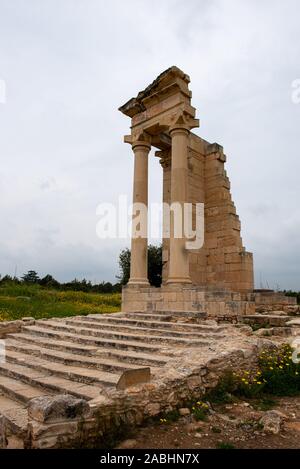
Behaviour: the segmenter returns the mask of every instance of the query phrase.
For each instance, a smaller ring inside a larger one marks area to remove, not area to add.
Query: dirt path
[[[176,422],[167,424],[155,423],[139,429],[130,436],[130,440],[123,441],[118,447],[125,448],[156,449],[184,449],[241,448],[245,449],[254,448],[260,449],[269,448],[275,449],[279,448],[300,449],[300,397],[294,398],[275,398],[271,409],[280,413],[281,424],[279,434],[267,434],[259,420],[269,411],[261,409],[262,403],[250,401],[239,401],[229,405],[213,406],[212,411],[208,416],[206,421],[197,421],[190,415],[181,418]]]

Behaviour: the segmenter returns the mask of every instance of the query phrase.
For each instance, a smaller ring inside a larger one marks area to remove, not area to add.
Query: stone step
[[[111,372],[111,371],[121,373],[130,369],[139,369],[141,366],[120,362],[119,361],[96,357],[87,357],[83,355],[59,351],[54,351],[51,349],[47,348],[47,342],[43,347],[30,344],[25,344],[19,341],[11,339],[6,339],[6,350],[12,350],[21,353],[31,355],[51,361],[62,363],[66,365],[90,368]]]
[[[90,333],[87,335],[81,335],[77,333],[68,333],[61,330],[47,329],[46,327],[30,326],[23,326],[21,330],[28,332],[29,334],[36,335],[42,337],[47,337],[61,339],[84,344],[91,344],[96,345],[99,347],[109,347],[126,350],[132,350],[140,352],[146,352],[150,354],[154,352],[159,353],[167,353],[167,350],[162,347],[155,344],[151,344],[138,342],[115,340],[103,339],[95,337],[92,337]]]
[[[44,327],[48,330],[49,328],[54,330],[70,332],[77,334],[103,338],[122,340],[135,341],[139,342],[141,341],[147,343],[159,343],[163,342],[165,344],[177,344],[189,346],[200,346],[209,344],[208,340],[203,339],[188,339],[179,337],[175,337],[151,335],[145,335],[115,331],[99,330],[95,329],[92,325],[90,326],[81,327],[76,325],[72,326],[59,321],[51,321],[48,320],[44,321],[38,321],[38,327]]]
[[[224,332],[228,327],[223,325],[221,326],[217,325],[195,324],[180,322],[153,321],[146,319],[139,319],[141,318],[133,319],[131,316],[129,317],[122,316],[115,314],[108,315],[104,314],[97,314],[85,316],[72,318],[72,320],[86,321],[90,322],[90,321],[102,324],[104,323],[113,324],[127,325],[139,326],[148,328],[163,329],[174,331],[185,332],[207,333],[211,332],[217,334]],[[70,320],[66,320],[67,323]]]
[[[51,373],[51,375],[61,377],[81,383],[90,384],[102,384],[100,385],[115,387],[120,377],[121,373],[117,374],[112,372],[110,373],[82,367],[66,365],[49,361],[32,355],[13,351],[14,350],[6,350],[6,359],[7,363],[13,363],[19,365],[24,365],[31,369]]]
[[[35,370],[24,365],[19,365],[8,362],[6,363],[0,363],[0,383],[3,379],[3,376],[31,385],[33,387],[41,388],[44,392],[49,394],[49,390],[55,393],[68,394],[84,399],[91,400],[99,397],[103,388],[95,385],[94,386],[75,382],[60,377],[54,376],[45,371],[41,371]],[[25,401],[26,396],[24,396]]]
[[[141,312],[126,312],[121,314],[124,318],[141,319],[159,321],[172,322],[173,317],[172,313],[166,314],[153,313]]]
[[[198,313],[196,311],[192,317],[187,311],[186,314],[179,314],[181,313],[176,311],[167,313],[168,312],[159,312],[155,311],[154,313],[140,312],[133,312],[123,313],[126,318],[130,319],[145,320],[162,321],[167,322],[174,323],[174,321],[181,317],[186,319],[188,318],[198,320],[203,320],[207,317]]]
[[[0,389],[3,394],[8,397],[14,399],[18,401],[26,404],[30,399],[37,397],[53,394],[51,391],[46,391],[41,389],[35,388],[30,385],[10,377],[4,376],[0,376]],[[2,410],[0,407],[0,411]]]
[[[164,366],[168,359],[166,356],[157,355],[131,351],[115,350],[112,348],[108,348],[78,344],[72,341],[52,339],[48,337],[46,344],[43,337],[41,337],[24,333],[17,333],[15,334],[10,334],[6,337],[14,339],[19,342],[27,344],[32,344],[41,347],[47,346],[48,349],[57,350],[75,353],[81,355],[93,357],[96,355],[99,357],[108,358],[112,358],[124,363],[132,363],[144,366],[156,366],[154,367]]]
[[[200,319],[204,320],[208,317],[206,312],[192,311],[179,311],[175,310],[171,312],[163,310],[159,311],[160,310],[155,310],[155,314],[163,315],[168,316],[176,317],[189,318]]]
[[[123,324],[112,324],[108,322],[97,322],[90,320],[85,320],[83,321],[78,318],[71,320],[66,320],[66,325],[85,327],[90,327],[95,329],[106,330],[113,330],[117,331],[138,333],[142,335],[150,335],[154,333],[153,328],[149,327],[142,327],[144,326],[126,324],[126,319]],[[207,332],[177,331],[172,328],[166,329],[155,328],[155,335],[162,336],[166,336],[183,338],[187,339],[192,338],[198,339],[213,338],[219,338],[224,337],[219,334],[221,333],[211,332]]]
[[[28,415],[27,410],[25,405],[14,400],[10,398],[5,395],[0,394],[0,416],[3,417],[4,421],[5,428],[9,429],[12,434],[21,437],[26,437],[28,421]],[[16,384],[20,384],[17,381]]]

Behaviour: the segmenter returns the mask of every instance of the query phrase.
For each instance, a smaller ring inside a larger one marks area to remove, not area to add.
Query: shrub
[[[294,363],[292,355],[293,355],[293,350],[287,343],[278,349],[270,350],[264,350],[259,357],[259,366],[262,374],[262,378],[265,382],[264,391],[269,394],[280,396],[291,396],[300,394],[300,364]]]
[[[203,402],[199,401],[194,405],[193,404],[191,411],[194,416],[195,419],[199,421],[204,421],[208,418],[207,417],[209,410],[209,405]]]
[[[235,396],[249,398],[261,398],[265,395],[284,396],[292,396],[300,394],[300,364],[293,361],[293,350],[289,345],[285,344],[278,348],[266,349],[262,351],[258,359],[257,368],[252,370],[241,370],[237,372],[233,372],[230,370],[226,371],[219,381],[216,387],[206,395],[206,399],[212,402],[221,404],[231,402]],[[270,400],[261,403],[261,405],[266,407],[274,405],[274,401]]]
[[[235,384],[235,391],[234,391],[236,395],[248,398],[254,398],[260,395],[263,391],[266,383],[264,379],[260,370],[256,371],[250,371],[244,370],[246,371],[241,371],[237,373],[233,373]]]
[[[180,417],[180,414],[178,410],[177,409],[173,409],[175,410],[170,411],[164,415],[160,418],[159,417],[159,422],[162,424],[167,424],[178,421]]]
[[[233,398],[233,394],[236,388],[236,381],[234,376],[231,370],[227,370],[219,380],[217,386],[206,394],[205,399],[216,404],[224,404],[232,402]]]

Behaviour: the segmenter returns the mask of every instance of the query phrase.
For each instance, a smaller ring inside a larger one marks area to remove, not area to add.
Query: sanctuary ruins
[[[249,314],[255,312],[255,303],[266,302],[278,305],[292,300],[271,292],[254,293],[253,255],[243,246],[241,235],[241,223],[230,193],[230,181],[225,169],[226,156],[221,145],[214,143],[210,143],[193,133],[191,129],[199,127],[199,121],[196,117],[196,110],[191,103],[192,94],[189,89],[190,77],[174,66],[161,73],[148,87],[118,109],[131,119],[131,134],[124,137],[125,142],[131,144],[134,158],[133,204],[148,204],[148,156],[152,146],[157,149],[155,156],[159,158],[163,173],[163,206],[183,206],[187,203],[192,204],[193,208],[199,203],[204,204],[204,245],[199,249],[187,249],[187,239],[174,236],[174,223],[171,210],[170,237],[163,237],[163,283],[161,288],[151,288],[148,281],[147,270],[147,237],[132,237],[130,279],[128,285],[123,289],[122,310],[127,312],[144,311],[186,311],[204,313],[210,316],[224,316]],[[182,225],[184,225],[185,212],[182,207]],[[193,221],[195,226],[195,210],[193,210]]]
[[[192,204],[194,216],[197,203],[204,204],[204,240],[202,248],[191,249],[185,238],[173,235],[174,216],[171,211],[170,235],[163,238],[163,283],[159,289],[149,286],[147,271],[147,237],[132,236],[130,279],[122,294],[122,311],[117,313],[46,319],[26,317],[21,320],[0,322],[0,432],[0,448],[110,448],[135,427],[186,406],[193,400],[198,400],[217,385],[225,370],[251,369],[263,347],[294,340],[300,333],[300,310],[295,300],[280,292],[254,290],[252,254],[246,251],[242,243],[240,221],[230,194],[230,183],[224,167],[226,159],[221,145],[208,143],[190,131],[199,126],[189,89],[189,77],[176,67],[170,67],[151,84],[119,109],[131,119],[131,134],[124,139],[132,146],[135,161],[134,168],[133,202],[148,206],[148,157],[151,146],[157,148],[156,156],[160,158],[163,174],[163,202],[182,207],[187,201]]]

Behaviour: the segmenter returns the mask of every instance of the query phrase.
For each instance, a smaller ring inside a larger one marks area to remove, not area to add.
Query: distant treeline
[[[120,292],[122,287],[120,283],[113,284],[109,282],[102,282],[98,284],[93,284],[85,279],[81,280],[75,279],[69,282],[63,283],[58,282],[53,276],[48,274],[41,279],[36,271],[31,270],[22,276],[21,279],[7,275],[2,278],[0,274],[0,285],[9,283],[22,284],[39,285],[42,287],[55,289],[60,290],[64,290],[79,291],[95,293],[113,293]]]
[[[286,291],[284,289],[284,293],[288,296],[292,297],[296,297],[297,299],[297,304],[300,304],[300,292],[290,291],[292,290]]]

